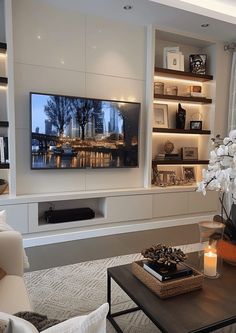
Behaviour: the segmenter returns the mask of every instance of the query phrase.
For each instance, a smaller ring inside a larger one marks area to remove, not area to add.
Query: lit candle
[[[204,273],[206,276],[210,276],[212,277],[216,276],[217,272],[217,254],[212,252],[213,251],[209,251],[204,253]]]

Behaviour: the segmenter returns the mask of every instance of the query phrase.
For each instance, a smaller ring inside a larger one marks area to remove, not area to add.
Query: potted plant
[[[197,191],[201,192],[205,195],[207,189],[219,191],[219,198],[221,205],[221,215],[215,216],[214,220],[225,223],[224,240],[219,242],[220,246],[219,250],[223,258],[229,262],[236,263],[236,130],[231,130],[228,137],[223,138],[222,140],[218,134],[215,139],[213,139],[214,148],[210,153],[210,158],[208,168],[202,170],[202,181],[197,184]]]

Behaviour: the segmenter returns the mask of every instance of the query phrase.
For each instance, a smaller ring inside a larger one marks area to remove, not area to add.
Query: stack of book
[[[177,264],[175,268],[170,270],[168,267],[162,266],[159,265],[153,262],[147,261],[143,263],[143,268],[160,281],[165,281],[175,279],[177,278],[191,276],[193,273],[193,269],[187,266],[182,263]]]
[[[181,156],[178,154],[173,153],[167,154],[166,152],[165,156],[165,160],[181,160]]]

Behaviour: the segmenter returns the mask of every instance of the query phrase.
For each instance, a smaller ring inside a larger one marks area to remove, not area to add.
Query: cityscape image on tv
[[[75,97],[41,94],[42,93],[30,93],[31,97],[31,165],[32,169],[90,168],[113,168],[138,167],[139,116],[140,112],[140,104],[131,102],[123,102]]]

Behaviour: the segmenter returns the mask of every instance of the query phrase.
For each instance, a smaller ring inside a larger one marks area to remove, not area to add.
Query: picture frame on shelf
[[[189,65],[190,71],[191,73],[204,75],[206,74],[206,70],[207,56],[206,54],[191,54],[189,57]]]
[[[180,58],[180,53],[168,52],[167,53],[167,68],[173,70],[179,70],[181,69],[180,64],[181,59]]]
[[[164,47],[163,50],[163,68],[168,68],[167,65],[167,53],[178,53],[179,51],[179,47],[177,46],[173,47]]]
[[[198,160],[198,148],[196,147],[182,147],[181,151],[182,155],[182,159],[185,160]]]
[[[155,103],[154,106],[153,123],[153,127],[162,128],[168,128],[168,105],[166,104],[161,104]]]
[[[196,182],[196,174],[195,167],[193,166],[183,166],[182,168],[183,178],[185,182]]]
[[[200,121],[197,120],[195,121],[190,121],[190,129],[193,130],[202,130],[202,121],[198,120]]]

